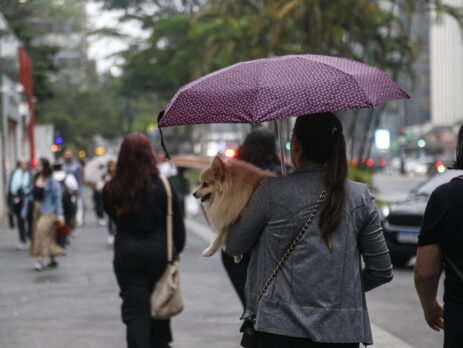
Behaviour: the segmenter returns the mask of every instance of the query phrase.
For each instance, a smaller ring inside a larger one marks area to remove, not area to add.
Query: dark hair
[[[247,136],[242,144],[239,148],[238,151],[237,159],[250,163],[262,169],[268,169],[276,162],[278,162],[278,158],[276,154],[276,147],[275,149],[276,140],[275,135],[269,130],[263,127],[259,127],[253,129]]]
[[[121,146],[114,175],[110,181],[106,184],[105,191],[108,200],[115,208],[118,215],[132,214],[138,210],[145,192],[153,194],[155,191],[155,180],[159,175],[157,167],[157,162],[153,148],[148,138],[144,135],[140,133],[131,133],[125,137]]]
[[[39,160],[42,165],[43,169],[41,175],[42,175],[46,178],[50,178],[48,177],[52,176],[52,168],[48,159],[44,158],[40,158]],[[39,173],[38,173],[35,175],[35,179],[37,179],[39,175]]]
[[[452,167],[454,169],[463,169],[463,124],[460,128],[458,135],[457,145],[456,150],[456,160]]]
[[[330,237],[337,229],[342,216],[342,211],[347,197],[346,184],[348,170],[346,148],[342,124],[338,118],[332,112],[322,113],[302,116],[297,118],[293,133],[301,142],[304,159],[321,164],[326,165],[326,173],[324,178],[324,182],[327,192],[321,213],[319,224],[321,235],[331,251],[333,249]]]

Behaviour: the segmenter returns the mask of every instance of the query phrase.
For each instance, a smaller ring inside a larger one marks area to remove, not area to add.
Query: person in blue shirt
[[[24,204],[24,199],[30,184],[30,173],[28,169],[28,164],[26,160],[20,160],[18,167],[14,171],[12,175],[9,188],[12,206],[14,213],[16,217],[17,221],[19,236],[19,243],[17,247],[18,250],[27,250],[28,248],[27,242],[29,238],[28,234],[27,236],[25,221],[21,216],[21,211]]]
[[[44,258],[49,256],[50,262],[47,266],[52,268],[57,266],[56,257],[64,254],[63,250],[56,242],[56,223],[64,224],[64,215],[62,201],[62,194],[60,184],[53,179],[51,165],[47,159],[41,157],[36,166],[36,172],[25,200],[21,213],[22,217],[26,218],[31,207],[33,211],[32,240],[30,251],[31,255],[38,257],[34,267],[38,272],[44,269]]]

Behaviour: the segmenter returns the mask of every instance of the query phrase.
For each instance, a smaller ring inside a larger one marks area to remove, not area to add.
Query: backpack
[[[65,183],[68,176],[68,174],[66,174],[63,180],[59,181],[61,187],[62,195],[62,203],[65,216],[66,215],[71,215],[74,213],[74,209],[73,194],[70,192]]]

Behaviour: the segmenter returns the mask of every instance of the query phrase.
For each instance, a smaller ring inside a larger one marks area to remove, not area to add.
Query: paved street
[[[108,347],[125,348],[124,327],[120,321],[118,289],[111,268],[112,250],[106,246],[106,229],[97,226],[92,216],[84,229],[79,229],[67,256],[60,259],[60,267],[56,270],[49,270],[39,273],[32,270],[33,259],[24,252],[15,251],[16,233],[4,227],[0,231],[0,276],[2,280],[0,290],[0,348],[95,348]],[[185,312],[173,320],[174,348],[238,348],[240,305],[225,275],[218,254],[211,258],[204,258],[199,255],[212,235],[201,220],[188,220],[188,243],[182,258],[182,284],[186,307]],[[374,325],[375,348],[435,348],[440,346],[442,337],[426,328],[413,287],[411,270],[396,270],[394,281],[368,295],[368,302],[372,321]]]
[[[427,177],[423,176],[403,176],[395,173],[390,175],[380,173],[373,176],[373,182],[376,192],[373,193],[376,198],[386,202],[390,202],[405,199],[411,190],[427,179]]]

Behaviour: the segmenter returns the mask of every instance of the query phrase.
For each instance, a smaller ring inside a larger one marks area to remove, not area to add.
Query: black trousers
[[[260,332],[257,332],[257,348],[339,348],[358,348],[360,343],[346,343],[339,344],[331,343],[322,343],[314,342],[309,339],[284,336]]]
[[[104,200],[103,193],[100,191],[94,190],[93,193],[93,199],[95,207],[95,211],[98,218],[100,219],[104,218]]]
[[[231,281],[233,286],[239,297],[244,309],[246,304],[246,303],[244,290],[247,276],[247,270],[249,262],[250,255],[249,253],[244,255],[240,263],[235,263],[234,258],[229,256],[222,249],[221,254],[222,258],[222,262]]]
[[[463,309],[462,307],[449,304],[445,304],[444,309],[444,348],[459,348],[463,347],[463,336],[462,332],[463,326]]]
[[[14,213],[16,217],[19,235],[19,238],[22,243],[26,243],[28,238],[29,239],[31,238],[30,237],[26,231],[26,227],[25,222],[21,215],[21,211],[23,206],[23,202],[21,200],[21,202],[14,204],[13,209],[14,209]]]
[[[120,295],[123,301],[122,306],[122,319],[127,328],[127,348],[166,348],[172,340],[172,336],[170,328],[170,320],[153,320],[150,316],[150,297],[156,283],[166,268],[166,255],[165,240],[158,240],[151,236],[130,235],[118,234],[115,241],[114,269],[120,289]]]

